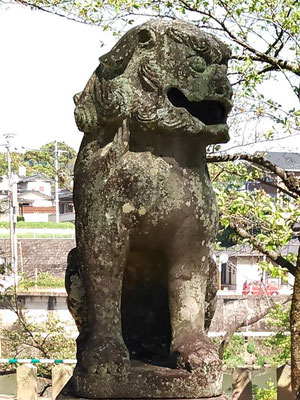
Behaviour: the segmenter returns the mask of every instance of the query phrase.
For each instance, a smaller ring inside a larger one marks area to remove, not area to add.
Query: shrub
[[[59,278],[54,276],[47,272],[40,271],[38,275],[37,282],[37,287],[40,288],[60,288],[64,287],[65,283],[63,278]],[[35,282],[34,278],[23,277],[20,281],[18,285],[18,290],[21,291],[27,291],[34,287],[35,287]]]
[[[37,286],[40,287],[49,287],[53,288],[60,287],[64,287],[64,280],[63,278],[59,278],[52,275],[47,272],[45,272],[41,271],[38,275]]]
[[[247,346],[247,351],[250,355],[251,354],[255,353],[256,347],[254,343],[253,342],[249,342]]]
[[[244,337],[234,334],[230,342],[223,355],[223,360],[227,367],[233,368],[235,367],[244,365],[244,361],[243,357],[245,341]]]
[[[277,390],[273,382],[272,381],[268,381],[266,384],[267,387],[265,388],[259,388],[255,385],[253,385],[253,390],[254,400],[276,400],[277,398]]]

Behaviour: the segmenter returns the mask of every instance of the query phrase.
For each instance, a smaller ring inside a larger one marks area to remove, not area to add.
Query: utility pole
[[[8,199],[10,215],[9,221],[10,231],[10,236],[11,258],[11,265],[14,276],[14,284],[17,289],[18,277],[18,261],[17,238],[16,232],[17,212],[18,203],[17,200],[17,184],[12,179],[11,166],[10,143],[10,139],[17,135],[9,133],[4,135],[6,142],[7,157],[8,177]]]
[[[55,147],[54,152],[54,156],[55,176],[55,196],[56,222],[57,224],[59,221],[59,206],[58,189],[59,191],[58,182],[58,158],[60,154],[68,152],[64,150],[58,150],[58,143],[55,139],[54,143]]]
[[[55,213],[56,217],[55,219],[57,224],[59,221],[59,208],[58,189],[58,153],[59,155],[58,149],[58,145],[56,139],[54,143],[55,145],[54,155],[55,167],[55,208],[56,212]]]

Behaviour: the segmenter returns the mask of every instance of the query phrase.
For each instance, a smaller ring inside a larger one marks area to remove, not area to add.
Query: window
[[[231,290],[235,290],[236,288],[236,257],[229,257],[231,258],[226,261],[228,262],[221,262],[221,288],[223,289],[225,288]]]

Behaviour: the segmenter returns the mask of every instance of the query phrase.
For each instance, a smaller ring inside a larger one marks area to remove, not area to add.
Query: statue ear
[[[154,46],[156,42],[156,36],[153,30],[149,29],[141,29],[138,33],[138,41],[141,47],[146,48],[150,48]]]

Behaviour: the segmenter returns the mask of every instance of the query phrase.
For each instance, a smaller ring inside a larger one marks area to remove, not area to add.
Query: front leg
[[[128,351],[123,340],[121,328],[121,295],[124,269],[126,260],[128,236],[126,231],[123,227],[115,225],[106,226],[102,223],[101,231],[94,232],[90,231],[87,239],[81,242],[82,248],[84,270],[82,271],[82,275],[85,289],[88,313],[87,317],[88,321],[88,335],[85,342],[80,344],[81,348],[78,350],[80,362],[83,370],[90,374],[121,373],[128,369],[130,364]]]
[[[191,372],[198,371],[215,374],[220,371],[221,363],[216,348],[205,333],[205,301],[207,285],[209,262],[210,264],[210,250],[208,246],[202,245],[203,241],[199,241],[200,233],[196,230],[191,234],[192,228],[187,229],[183,226],[175,237],[172,246],[172,256],[170,257],[169,284],[169,302],[172,332],[171,356],[178,368],[186,369]]]

